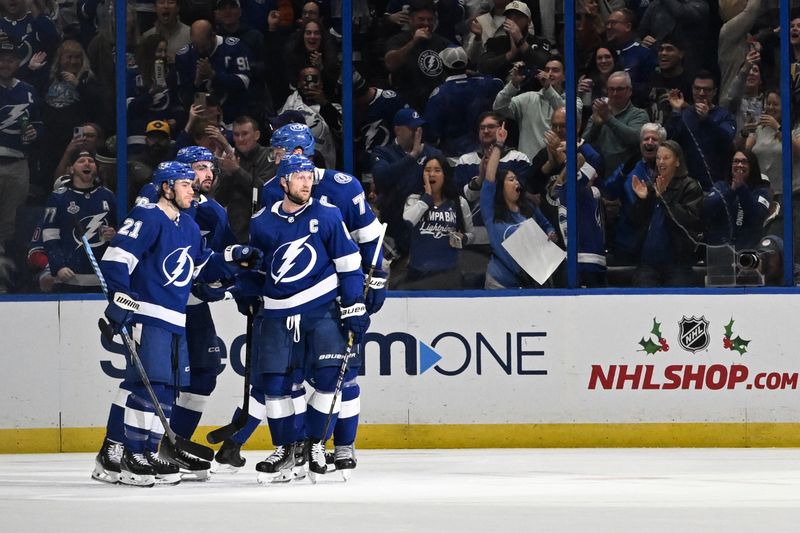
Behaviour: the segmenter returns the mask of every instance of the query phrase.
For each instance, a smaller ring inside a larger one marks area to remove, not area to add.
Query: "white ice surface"
[[[265,452],[243,452],[249,463],[238,474],[215,475],[209,482],[185,482],[173,487],[135,488],[105,485],[91,480],[93,454],[0,455],[0,532],[171,532],[349,532],[630,532],[800,532],[800,449],[529,449],[521,450],[447,450],[359,451],[359,465],[347,484],[336,474],[327,475],[315,486],[306,481],[261,487],[255,480],[254,464],[265,457]]]

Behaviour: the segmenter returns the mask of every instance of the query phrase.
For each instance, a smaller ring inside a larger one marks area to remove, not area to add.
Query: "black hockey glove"
[[[235,296],[238,310],[241,314],[248,316],[250,315],[255,316],[263,305],[263,300],[258,296]]]
[[[246,269],[256,270],[261,266],[263,258],[263,254],[260,249],[247,245],[231,245],[224,249],[224,258],[227,263],[235,263],[239,266]]]
[[[208,302],[214,302],[224,300],[229,300],[234,298],[235,287],[229,284],[211,283],[196,283],[192,285],[191,291],[194,296],[203,301]]]
[[[344,305],[340,306],[340,315],[345,331],[353,334],[353,342],[354,346],[360,345],[364,335],[368,329],[370,324],[370,318],[367,312],[366,307],[362,301],[359,300],[348,306]]]
[[[369,287],[366,293],[365,302],[367,312],[372,315],[378,312],[382,307],[386,298],[387,273],[379,269],[375,269],[369,284]]]
[[[131,323],[134,313],[139,310],[138,295],[134,293],[130,295],[120,292],[115,292],[105,310],[105,314],[114,333],[117,334]]]

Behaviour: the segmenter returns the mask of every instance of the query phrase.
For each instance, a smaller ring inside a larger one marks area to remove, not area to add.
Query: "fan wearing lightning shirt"
[[[366,201],[363,189],[358,181],[351,175],[328,169],[315,168],[312,197],[324,204],[337,207],[353,239],[359,247],[365,273],[371,267],[367,262],[374,256],[381,230],[381,226]],[[342,389],[342,408],[334,430],[334,444],[341,458],[336,468],[351,469],[356,465],[353,446],[356,436],[360,411],[360,388],[356,380],[362,361],[361,352],[355,352],[348,362],[348,369]],[[276,162],[280,162],[286,154],[299,153],[309,156],[314,154],[315,141],[307,125],[292,123],[278,129],[272,134],[271,143]],[[380,268],[383,255],[379,255],[376,269],[373,274],[366,300],[367,312],[371,315],[379,311],[385,299],[387,274]],[[218,463],[241,467],[245,464],[238,451],[256,427],[251,425],[252,431],[244,428],[225,443],[215,458]],[[267,207],[282,199],[280,177],[276,176],[262,187],[261,205]],[[305,411],[305,399],[304,376],[297,374],[292,394],[296,414]],[[297,462],[302,465],[304,441],[302,418],[298,417]],[[251,405],[262,404],[257,398],[252,397]],[[256,412],[251,419],[257,418]]]
[[[266,272],[240,274],[237,281],[243,297],[239,298],[240,309],[249,314],[255,309],[260,296],[264,303],[253,320],[252,396],[263,400],[275,451],[256,466],[260,481],[291,481],[296,464],[297,414],[293,392],[297,371],[305,373],[313,387],[305,414],[305,425],[310,441],[308,445],[308,469],[312,481],[327,470],[323,444],[335,422],[341,402],[336,392],[337,378],[343,359],[349,351],[347,337],[354,347],[360,343],[370,321],[363,299],[364,275],[361,269],[361,256],[346,227],[338,209],[310,197],[316,169],[308,158],[299,154],[288,154],[281,159],[277,171],[284,194],[281,200],[263,208],[251,219],[250,245],[263,251]],[[251,416],[244,430],[251,432],[260,420]],[[334,408],[330,427],[326,422],[332,404]]]
[[[49,195],[42,224],[42,236],[43,246],[48,258],[51,275],[57,280],[52,289],[56,292],[100,292],[100,283],[84,251],[81,237],[85,232],[96,256],[100,257],[115,234],[112,224],[116,221],[115,197],[110,190],[100,185],[94,154],[87,151],[77,150],[71,154],[71,169],[69,181]]]
[[[100,262],[111,300],[104,313],[115,333],[128,327],[137,346],[140,359],[165,413],[170,416],[176,388],[189,386],[189,362],[185,335],[186,305],[193,280],[200,282],[229,278],[236,273],[233,265],[257,269],[262,256],[258,250],[245,246],[230,246],[222,253],[214,253],[203,245],[199,228],[192,218],[181,213],[192,205],[195,175],[190,166],[174,161],[159,164],[153,176],[153,183],[159,191],[158,203],[135,206],[125,219]],[[179,468],[190,469],[190,456],[163,437],[165,431],[155,413],[141,378],[134,366],[128,363],[118,397],[110,412],[106,438],[98,455],[92,477],[99,481],[149,487],[156,483],[176,483],[180,481]]]

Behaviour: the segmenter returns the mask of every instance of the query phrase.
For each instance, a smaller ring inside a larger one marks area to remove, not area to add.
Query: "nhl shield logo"
[[[706,348],[709,344],[710,339],[708,332],[709,322],[702,316],[698,318],[694,317],[688,318],[684,316],[679,323],[679,342],[682,347],[688,351],[695,353]]]

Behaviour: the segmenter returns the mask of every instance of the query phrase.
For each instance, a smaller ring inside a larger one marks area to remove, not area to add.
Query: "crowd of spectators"
[[[563,4],[552,0],[352,0],[352,20],[343,21],[341,0],[142,0],[127,3],[127,132],[115,131],[114,0],[0,0],[0,291],[53,290],[43,279],[59,274],[41,266],[41,245],[26,266],[25,258],[40,229],[47,197],[76,173],[77,154],[91,154],[99,183],[116,193],[116,139],[123,134],[128,144],[127,195],[130,205],[156,165],[189,144],[209,147],[217,158],[215,196],[228,211],[236,238],[246,242],[253,192],[276,174],[269,141],[272,130],[289,122],[307,123],[315,138],[317,166],[342,169],[342,24],[353,28],[353,104],[355,173],[367,192],[370,205],[389,226],[384,250],[392,272],[390,287],[404,289],[566,287],[564,264],[544,283],[535,282],[509,254],[502,243],[529,218],[562,249],[567,242],[565,183],[574,180],[578,187],[577,230],[579,283],[583,286],[701,286],[709,246],[757,250],[765,236],[771,244],[783,237],[783,199],[788,193],[800,205],[800,123],[795,119],[800,92],[800,10],[790,26],[792,124],[781,123],[778,3],[773,0],[576,0],[575,57],[563,58]],[[575,106],[578,120],[578,176],[566,176],[566,106]],[[792,191],[783,191],[781,128],[792,129]],[[568,62],[577,70],[576,101],[566,102],[565,72]],[[798,233],[800,207],[792,214]],[[781,279],[773,272],[763,272],[767,280]]]

